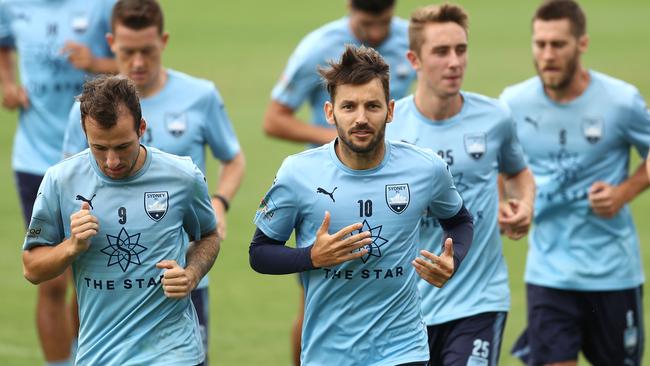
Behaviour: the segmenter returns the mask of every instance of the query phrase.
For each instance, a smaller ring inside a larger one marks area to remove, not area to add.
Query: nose
[[[552,49],[554,48],[549,45],[545,45],[542,50],[542,58],[545,60],[550,60],[554,58],[555,54],[554,50]]]
[[[136,68],[140,68],[144,66],[144,58],[141,52],[136,52],[133,59],[133,67]]]
[[[106,164],[108,168],[113,169],[117,168],[119,164],[120,160],[118,155],[115,151],[111,150],[109,150],[106,157]]]
[[[456,68],[460,67],[460,55],[454,50],[453,49],[450,53],[449,66],[451,68]]]

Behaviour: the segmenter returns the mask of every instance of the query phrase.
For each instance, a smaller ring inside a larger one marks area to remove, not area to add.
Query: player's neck
[[[139,147],[139,152],[135,162],[128,176],[130,177],[136,175],[144,165],[146,161],[147,153],[147,151],[145,147],[141,145]]]
[[[358,153],[353,151],[338,139],[336,140],[335,147],[336,155],[343,164],[353,170],[368,170],[377,167],[383,160],[385,152],[385,142],[382,140],[377,148],[367,153]]]
[[[463,100],[461,93],[451,96],[441,97],[423,87],[419,86],[416,90],[414,99],[416,107],[421,114],[433,121],[443,121],[452,117],[459,113],[462,110]]]
[[[156,94],[161,91],[164,87],[166,83],[168,78],[167,71],[162,65],[161,68],[156,79],[148,86],[142,88],[138,88],[138,92],[141,98],[147,98],[152,96]]]
[[[569,83],[565,88],[559,89],[554,89],[546,87],[544,88],[545,92],[550,99],[558,103],[568,103],[582,95],[588,87],[591,80],[589,72],[580,66],[574,74]]]

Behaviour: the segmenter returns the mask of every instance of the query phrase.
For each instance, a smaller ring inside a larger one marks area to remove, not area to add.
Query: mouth
[[[129,73],[129,77],[133,80],[142,80],[146,78],[147,74],[145,71],[134,71]]]
[[[107,175],[112,176],[120,175],[124,170],[126,168],[122,167],[117,167],[119,168],[106,168],[106,171]]]
[[[350,132],[351,135],[361,139],[364,139],[372,136],[373,135],[373,131],[364,129],[365,130],[354,130]]]

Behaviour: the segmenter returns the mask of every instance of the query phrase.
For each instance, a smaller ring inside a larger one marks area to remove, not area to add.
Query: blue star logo
[[[108,267],[118,264],[125,273],[130,264],[135,264],[140,265],[141,263],[139,255],[147,249],[147,248],[139,244],[140,233],[130,235],[123,227],[117,236],[110,235],[106,234],[109,245],[100,250],[101,252],[109,256]]]
[[[381,247],[389,241],[381,236],[382,224],[375,227],[371,227],[367,220],[364,219],[362,228],[357,233],[361,233],[368,230],[371,234],[370,238],[373,242],[355,251],[359,251],[362,249],[367,249],[368,251],[365,255],[361,257],[363,264],[367,262],[371,256],[377,257],[381,257]]]

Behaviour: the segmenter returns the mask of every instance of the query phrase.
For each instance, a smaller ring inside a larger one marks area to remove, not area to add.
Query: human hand
[[[163,290],[166,297],[179,299],[190,295],[191,291],[195,288],[199,281],[193,273],[184,268],[180,267],[175,260],[163,260],[155,264],[157,268],[165,269],[163,274],[162,285]]]
[[[427,259],[425,259],[418,257],[411,263],[420,277],[436,287],[440,288],[447,282],[454,272],[453,247],[453,242],[451,238],[446,238],[444,245],[444,252],[439,256],[425,250],[421,250],[419,253]]]
[[[597,181],[590,187],[588,197],[591,206],[594,212],[598,215],[605,218],[613,218],[625,204],[621,191],[618,186],[611,185],[601,181]]]
[[[508,201],[499,203],[498,222],[501,232],[511,239],[518,240],[527,234],[530,228],[532,222],[533,210],[526,202],[516,199],[509,199]]]
[[[312,264],[318,268],[329,267],[337,265],[341,263],[359,258],[366,254],[369,250],[361,248],[373,242],[368,231],[363,232],[353,235],[349,235],[354,231],[359,230],[364,226],[360,223],[350,225],[340,230],[336,233],[332,235],[328,234],[330,222],[330,213],[326,211],[324,219],[317,232],[316,240],[311,249],[311,256]],[[353,251],[360,249],[357,253]]]
[[[87,250],[89,247],[91,238],[95,236],[99,230],[99,226],[98,219],[91,214],[90,207],[88,202],[82,202],[80,210],[70,216],[70,228],[71,234],[70,239],[72,254],[76,255]]]

